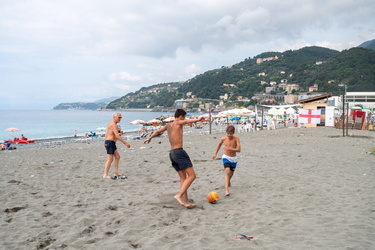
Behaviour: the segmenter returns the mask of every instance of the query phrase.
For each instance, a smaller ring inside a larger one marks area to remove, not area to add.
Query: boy
[[[234,126],[230,125],[226,128],[226,130],[227,136],[222,138],[217,147],[215,153],[212,157],[212,159],[216,159],[217,154],[220,149],[223,142],[225,146],[223,147],[224,151],[224,153],[222,157],[222,161],[224,165],[225,172],[224,179],[226,197],[230,195],[229,191],[229,187],[231,186],[230,182],[235,170],[238,160],[236,154],[236,152],[240,152],[241,150],[240,141],[239,137],[234,136],[235,130]]]
[[[177,109],[175,113],[175,120],[154,132],[149,138],[144,141],[144,143],[148,143],[156,136],[166,131],[167,131],[170,144],[171,145],[170,158],[173,166],[177,172],[180,178],[180,190],[174,197],[179,203],[181,205],[187,208],[194,208],[196,205],[192,203],[188,200],[188,195],[187,191],[193,181],[196,177],[194,169],[190,159],[187,153],[183,149],[183,126],[187,124],[205,120],[204,117],[197,119],[186,119],[186,112],[182,109]]]

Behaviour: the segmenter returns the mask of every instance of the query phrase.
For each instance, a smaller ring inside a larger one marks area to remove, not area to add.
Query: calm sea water
[[[18,110],[14,111],[0,110],[0,141],[13,138],[13,136],[18,137],[23,134],[30,139],[56,138],[73,136],[76,129],[78,135],[83,135],[91,131],[96,133],[100,132],[98,128],[103,127],[107,127],[108,122],[112,120],[113,111],[78,111],[66,110],[20,111]],[[174,113],[148,112],[137,112],[123,111],[122,114],[123,118],[120,124],[123,130],[128,131],[138,130],[143,125],[133,125],[129,124],[132,120],[140,119],[146,121],[165,115],[171,115]],[[9,132],[4,130],[11,127],[22,129],[18,132]]]

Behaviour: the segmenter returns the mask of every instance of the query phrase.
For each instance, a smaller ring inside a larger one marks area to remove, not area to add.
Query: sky
[[[0,0],[0,109],[19,110],[49,110],[60,103],[69,102],[90,102],[114,96],[120,97],[143,87],[161,83],[187,80],[206,71],[235,64],[247,58],[256,56],[264,52],[294,50],[307,46],[320,46],[340,51],[357,46],[366,41],[375,39],[375,1],[371,0],[250,0],[184,0],[89,0]]]

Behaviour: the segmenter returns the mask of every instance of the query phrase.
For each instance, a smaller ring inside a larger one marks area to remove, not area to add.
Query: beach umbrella
[[[232,120],[239,120],[241,118],[237,117],[233,117],[233,118],[230,119]]]
[[[4,131],[8,131],[13,133],[13,138],[14,136],[14,132],[17,131],[22,131],[20,129],[12,127],[13,128],[8,128]]]
[[[165,119],[164,118],[163,122],[171,122],[175,120],[175,117],[169,117]]]
[[[13,132],[16,131],[22,131],[20,129],[16,128],[9,128],[4,131],[7,131]]]
[[[284,115],[284,112],[286,112],[286,109],[283,107],[282,107],[278,109],[276,113],[279,115]]]
[[[146,122],[142,120],[136,119],[138,120],[135,120],[129,123],[132,124],[134,125],[135,124],[145,124]]]
[[[146,123],[148,124],[161,123],[161,121],[157,119],[153,119],[151,120],[150,120]]]
[[[268,110],[268,114],[271,115],[276,115],[277,113],[277,109],[273,107],[272,108]]]

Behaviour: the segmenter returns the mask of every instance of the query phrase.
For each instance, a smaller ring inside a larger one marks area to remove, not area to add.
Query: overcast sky
[[[93,101],[113,96],[121,96],[137,90],[141,87],[166,82],[187,80],[208,70],[237,63],[249,57],[253,57],[263,52],[295,49],[315,45],[338,50],[348,49],[375,38],[375,0],[369,0],[230,0],[184,0],[104,0],[0,0],[0,109],[50,109],[62,102]]]

